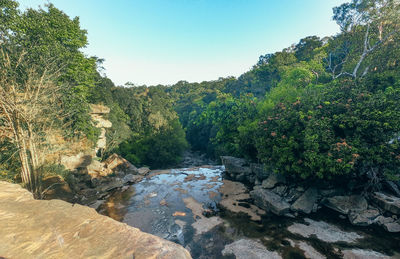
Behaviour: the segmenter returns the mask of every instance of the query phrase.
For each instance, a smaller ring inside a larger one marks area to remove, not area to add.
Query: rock
[[[105,182],[97,187],[96,189],[99,193],[103,193],[108,192],[114,189],[122,187],[124,184],[123,180],[119,178],[113,178],[109,183]]]
[[[372,201],[377,205],[383,209],[390,212],[394,214],[400,214],[400,198],[387,194],[380,192],[375,192],[371,197]]]
[[[110,113],[110,108],[106,106],[98,104],[90,104],[91,112],[93,114],[98,114],[102,115]]]
[[[385,255],[375,251],[370,250],[354,249],[347,249],[342,251],[344,259],[390,259],[391,257]]]
[[[223,223],[222,219],[219,217],[213,216],[213,217],[206,218],[208,217],[203,217],[195,221],[192,225],[196,232],[196,235],[200,235],[209,231],[215,227]]]
[[[272,252],[266,249],[264,245],[259,242],[253,240],[247,239],[241,239],[230,244],[225,246],[224,250],[222,251],[222,255],[226,256],[230,255],[234,255],[238,259],[279,259],[283,258],[276,252]]]
[[[138,174],[144,176],[148,174],[151,170],[147,167],[142,167],[138,169]]]
[[[268,190],[263,189],[259,188],[261,189],[256,189],[250,192],[250,196],[254,199],[255,204],[259,207],[265,210],[270,211],[277,215],[283,215],[289,212],[290,208],[290,204],[284,201],[281,197],[274,193]]]
[[[400,226],[399,222],[393,222],[391,223],[387,223],[383,225],[386,231],[394,233],[396,233],[400,232]]]
[[[244,213],[250,216],[250,220],[257,221],[262,220],[260,215],[264,215],[265,211],[261,210],[256,206],[252,204],[243,201],[250,199],[250,196],[247,189],[243,183],[230,181],[225,179],[223,180],[223,185],[219,189],[220,194],[221,192],[222,199],[219,203],[220,206],[229,211],[235,213]],[[243,204],[249,205],[244,207]]]
[[[47,200],[55,199],[59,199],[70,202],[74,202],[75,201],[74,196],[74,194],[70,188],[69,184],[66,182],[64,180],[61,176],[50,176],[43,178],[42,182],[43,194],[43,198]]]
[[[276,173],[271,173],[268,178],[263,181],[262,183],[262,187],[266,189],[270,189],[275,187],[277,184],[282,183],[286,183],[286,179],[285,178],[282,174]]]
[[[296,247],[302,250],[303,251],[306,258],[315,259],[325,259],[326,257],[320,253],[313,247],[307,243],[303,241],[295,241],[288,239],[286,239],[290,244],[292,247]]]
[[[360,195],[353,195],[351,196],[336,196],[329,198],[324,199],[322,203],[327,207],[337,211],[340,213],[348,215],[347,214],[351,211],[362,211],[367,209],[368,208],[368,204],[365,198]]]
[[[0,182],[0,227],[1,231],[0,240],[0,255],[6,258],[134,258],[191,258],[189,252],[181,246],[152,235],[142,232],[138,229],[116,221],[108,217],[99,215],[94,209],[76,204],[75,205],[59,200],[34,200],[29,192],[18,185],[4,182]]]
[[[372,224],[376,218],[380,215],[379,211],[376,209],[370,209],[363,211],[359,212],[353,211],[349,213],[348,217],[350,221],[353,225],[363,226],[367,226]]]
[[[131,183],[136,183],[142,180],[143,178],[143,176],[139,175],[128,174],[124,176],[122,180],[124,184]]]
[[[398,197],[400,197],[400,192],[399,188],[396,183],[387,180],[384,182],[386,187]]]
[[[92,156],[90,155],[85,154],[81,152],[76,155],[72,156],[67,156],[65,155],[61,156],[60,164],[64,166],[67,169],[71,171],[72,171],[79,168],[84,168],[90,164],[92,160]]]
[[[296,211],[298,211],[307,214],[311,213],[313,210],[314,204],[317,202],[318,198],[318,190],[314,188],[309,188],[306,192],[297,199],[291,206],[291,210]]]
[[[104,168],[105,170],[104,164],[97,160],[92,160],[90,164],[87,167],[87,172],[92,178],[97,177],[103,174]]]
[[[276,193],[277,195],[282,196],[284,195],[287,189],[287,186],[281,185],[279,186],[278,186],[273,189],[272,188],[272,192]]]
[[[221,156],[221,160],[223,165],[225,166],[225,170],[227,171],[230,176],[239,181],[243,181],[248,179],[245,178],[250,175],[251,175],[251,170],[249,166],[246,166],[246,162],[244,159],[232,157],[230,156]]]
[[[334,188],[332,189],[323,189],[319,191],[321,192],[319,192],[321,196],[327,198],[335,196],[342,196],[346,193],[345,192],[343,189],[339,188]]]
[[[379,225],[383,225],[382,226],[389,223],[393,223],[395,220],[391,217],[378,216],[374,221],[375,222]]]
[[[110,156],[104,161],[105,167],[111,170],[113,170],[117,168],[121,168],[121,170],[125,170],[134,171],[131,173],[135,173],[135,175],[138,171],[138,169],[128,161],[122,157],[116,154],[113,154]]]
[[[265,179],[269,176],[271,172],[265,168],[265,166],[261,164],[251,163],[250,165],[250,169],[252,173],[256,176],[258,180],[262,180],[261,181]]]
[[[292,233],[300,235],[304,237],[308,238],[313,235],[314,235],[319,239],[325,242],[330,243],[343,242],[350,243],[354,243],[358,240],[364,238],[357,233],[351,232],[347,232],[343,231],[336,226],[327,223],[323,221],[316,221],[306,218],[303,220],[305,220],[308,225],[297,223],[295,223],[288,227],[288,230]]]

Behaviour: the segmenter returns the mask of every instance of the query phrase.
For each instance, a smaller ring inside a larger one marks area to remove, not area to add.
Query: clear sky
[[[323,37],[333,35],[338,32],[339,28],[332,19],[332,8],[348,1],[342,0],[113,0],[51,0],[53,4],[71,17],[79,16],[82,28],[88,30],[89,45],[83,52],[105,59],[106,75],[118,85],[122,85],[129,81],[137,85],[172,84],[180,80],[195,82],[218,79],[220,77],[237,76],[249,70],[257,61],[260,55],[279,51],[307,36],[315,35]],[[19,0],[21,8],[43,6],[48,0]]]

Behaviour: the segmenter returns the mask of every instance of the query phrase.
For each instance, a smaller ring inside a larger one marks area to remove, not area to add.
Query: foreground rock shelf
[[[116,221],[108,217],[100,215],[93,209],[76,204],[72,204],[59,200],[34,200],[31,194],[26,190],[15,184],[0,182],[0,257],[11,258],[131,258],[191,258],[189,252],[181,246],[152,235],[142,232],[138,229]]]

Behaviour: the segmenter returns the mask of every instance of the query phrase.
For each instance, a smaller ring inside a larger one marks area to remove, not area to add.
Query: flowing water
[[[339,215],[327,209],[323,209],[305,219],[300,218],[296,219],[275,216],[267,213],[260,218],[257,215],[251,219],[247,212],[255,211],[247,194],[242,193],[235,197],[245,197],[241,200],[232,201],[237,208],[241,208],[245,212],[235,213],[225,207],[219,206],[222,200],[229,196],[221,192],[225,185],[233,186],[233,193],[237,185],[227,180],[223,180],[223,166],[205,166],[188,169],[177,169],[153,171],[142,181],[134,185],[115,191],[99,209],[99,212],[147,232],[180,244],[188,249],[194,258],[339,258],[343,257],[342,251],[352,251],[347,258],[400,258],[400,235],[388,233],[377,227],[356,227],[349,224],[347,219],[340,219]],[[318,229],[307,236],[303,234],[314,228]],[[302,230],[304,226],[306,231]]]

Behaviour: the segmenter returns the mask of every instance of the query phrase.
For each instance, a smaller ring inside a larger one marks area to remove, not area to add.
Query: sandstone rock
[[[90,164],[92,160],[92,157],[81,152],[76,155],[72,156],[67,156],[65,155],[61,156],[61,159],[60,164],[64,166],[67,169],[72,171],[73,170],[80,168],[84,168]]]
[[[304,237],[311,237],[309,236],[314,235],[319,239],[325,242],[330,243],[343,242],[350,243],[354,243],[358,240],[364,238],[357,233],[351,232],[347,232],[343,231],[336,226],[327,223],[323,221],[316,221],[306,218],[304,220],[308,223],[308,225],[297,223],[295,223],[288,227],[288,229],[291,233],[298,234]]]
[[[344,259],[390,259],[391,257],[385,255],[375,251],[370,250],[354,249],[347,249],[342,251]]]
[[[367,209],[369,210],[361,211],[362,212],[353,211],[349,213],[348,217],[350,221],[353,225],[364,226],[370,225],[375,222],[374,221],[380,214],[378,210],[376,209]]]
[[[328,207],[339,212],[339,213],[346,214],[346,215],[351,211],[362,211],[367,209],[368,208],[368,204],[365,198],[359,195],[354,195],[350,196],[336,196],[329,198],[324,199],[322,203],[327,207]]]
[[[394,233],[396,233],[400,232],[400,223],[398,222],[393,222],[391,223],[387,223],[383,225],[386,231]]]
[[[124,184],[131,183],[136,183],[142,180],[143,178],[143,176],[139,175],[128,174],[124,176],[122,180]]]
[[[375,222],[379,225],[384,225],[389,223],[393,223],[395,220],[391,217],[385,217],[381,215],[382,216],[378,216],[374,221]]]
[[[121,167],[122,170],[128,170],[133,173],[135,174],[138,173],[138,169],[127,160],[120,156],[116,154],[113,154],[107,158],[104,162],[105,166],[106,167],[111,170],[114,170]]]
[[[275,187],[277,184],[282,183],[286,183],[286,179],[285,178],[282,174],[276,173],[271,173],[268,178],[263,181],[262,183],[262,187],[266,189],[270,189]]]
[[[14,184],[0,182],[0,228],[1,232],[0,239],[0,255],[7,258],[127,258],[191,258],[190,254],[181,246],[152,235],[144,233],[137,229],[98,214],[94,209],[76,204],[72,204],[58,200],[45,201],[41,200],[34,200],[29,192]]]
[[[274,259],[281,259],[282,257],[276,252],[272,252],[266,249],[264,245],[259,242],[253,240],[247,239],[241,239],[230,244],[225,246],[224,250],[222,251],[222,255],[226,256],[230,255],[234,255],[238,259],[267,259],[265,258]]]
[[[299,211],[308,214],[312,212],[313,210],[314,204],[317,202],[318,198],[318,190],[314,188],[309,188],[306,192],[295,201],[291,206],[291,210],[295,211]]]
[[[91,111],[91,113],[94,114],[100,114],[102,115],[110,113],[110,108],[106,106],[98,104],[92,104],[90,105]]]
[[[274,193],[268,190],[267,190],[259,188],[250,192],[250,196],[254,199],[255,204],[259,207],[268,211],[270,211],[277,215],[283,215],[289,212],[290,208],[290,204],[284,201],[281,197]]]
[[[53,199],[61,199],[65,201],[72,202],[74,201],[74,195],[68,183],[64,181],[64,179],[60,176],[49,176],[42,179],[43,194],[44,198],[48,200]]]
[[[390,212],[394,214],[400,214],[400,198],[387,194],[379,192],[375,192],[372,196],[371,198],[373,201],[375,203],[380,207],[385,210]]]
[[[147,167],[142,167],[138,169],[138,174],[144,176],[148,174],[151,170]]]
[[[223,180],[223,185],[219,189],[220,194],[221,192],[222,199],[218,204],[229,211],[236,213],[244,213],[250,216],[250,220],[257,221],[262,220],[260,215],[264,215],[265,211],[261,210],[256,206],[252,204],[243,201],[250,199],[250,196],[247,189],[244,184],[227,180]],[[248,206],[241,206],[245,204]]]

